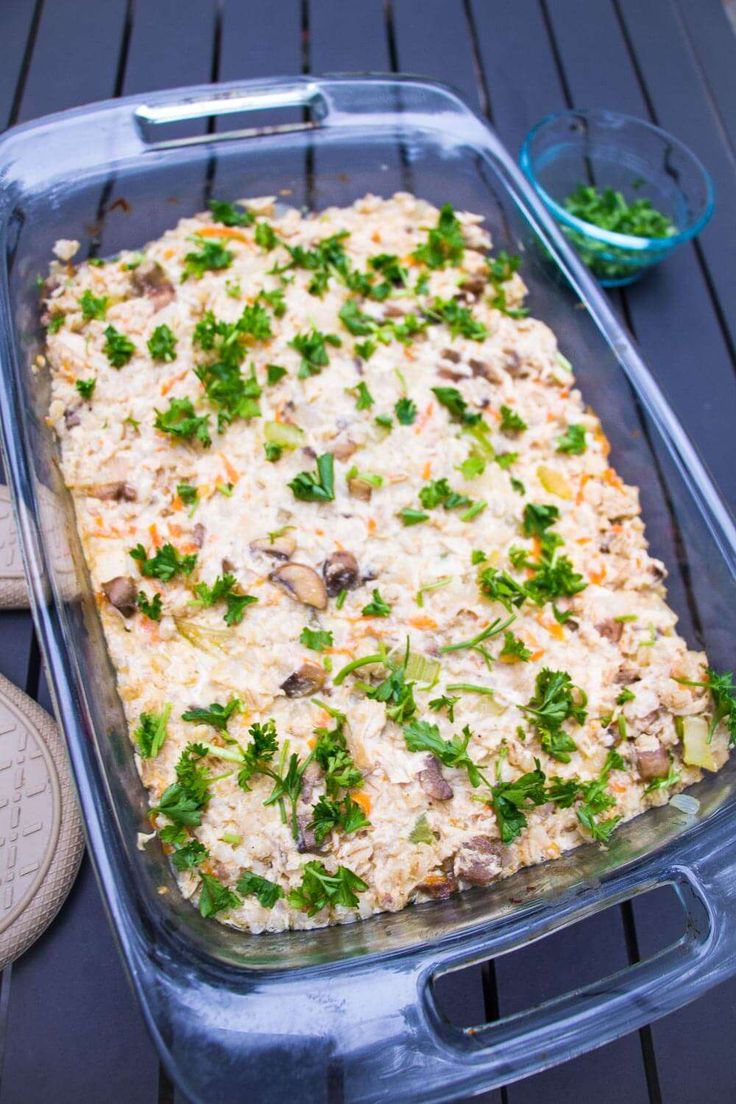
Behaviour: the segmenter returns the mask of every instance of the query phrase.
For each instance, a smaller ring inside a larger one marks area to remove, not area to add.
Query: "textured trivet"
[[[51,922],[68,894],[77,873],[83,852],[83,838],[80,817],[64,749],[55,723],[45,711],[10,682],[0,675],[0,969],[15,960],[32,944]]]
[[[27,608],[29,604],[21,556],[9,491],[5,485],[0,485],[0,608],[11,609]]]

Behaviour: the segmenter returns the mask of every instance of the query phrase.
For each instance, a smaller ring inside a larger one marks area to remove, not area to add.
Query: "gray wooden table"
[[[661,123],[694,148],[715,177],[717,214],[699,242],[685,248],[642,283],[612,299],[668,396],[730,502],[736,501],[736,472],[731,441],[736,420],[736,38],[716,0],[34,0],[0,0],[0,127],[92,100],[177,85],[290,73],[379,70],[421,73],[453,84],[492,121],[514,153],[528,128],[543,115],[567,105],[616,108]],[[91,871],[86,861],[71,895],[51,929],[21,960],[3,973],[0,985],[0,1104],[183,1104],[159,1065],[124,976]],[[487,1104],[553,1104],[570,1099],[601,1104],[732,1104],[736,1097],[736,979],[678,1013],[582,1058],[481,1098]],[[441,994],[447,1014],[458,1023],[470,1024],[518,1010],[637,961],[677,938],[682,921],[674,898],[661,891],[613,909],[505,959],[456,975]],[[0,614],[0,670],[44,704],[49,704],[29,615],[20,613]]]

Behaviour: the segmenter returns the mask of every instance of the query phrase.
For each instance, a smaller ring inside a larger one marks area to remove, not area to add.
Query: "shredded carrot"
[[[367,525],[368,531],[372,533],[376,531],[377,524],[374,518],[369,518],[367,521]]]
[[[416,359],[416,355],[411,347],[407,345],[408,346],[404,346],[403,353],[405,358],[412,362]]]
[[[187,370],[185,370],[163,382],[160,387],[160,392],[163,397],[172,389],[175,384],[187,376]]]
[[[161,538],[158,532],[155,522],[149,526],[149,532],[154,548],[158,549],[161,546],[162,542]]]
[[[352,656],[354,653],[352,649],[348,648],[329,647],[323,649],[323,655],[341,655]]]
[[[557,415],[552,411],[548,409],[546,417],[547,422],[552,422],[556,420]]]
[[[417,616],[409,618],[409,624],[418,629],[437,629],[437,623],[434,619],[427,615],[417,615]]]
[[[624,793],[626,790],[626,786],[624,783],[616,781],[609,781],[608,786],[609,784],[610,789],[617,793]]]
[[[538,535],[534,535],[532,539],[532,546],[535,557],[538,558],[541,556],[542,547],[541,544],[541,540]]]
[[[172,508],[177,511],[183,509],[183,503],[179,495],[175,494],[172,500]]]
[[[592,477],[590,473],[584,473],[581,478],[580,485],[576,498],[576,502],[578,505],[582,503],[584,495],[584,489],[586,484]]]
[[[551,636],[560,641],[564,641],[565,635],[563,627],[556,622],[545,621],[543,614],[541,612],[537,614],[536,619],[537,623],[547,631]]]
[[[310,749],[312,749],[316,746],[317,742],[317,737],[310,737],[307,742]]]
[[[319,536],[325,535],[324,534],[324,530],[320,528],[316,528],[315,530],[315,534]]]
[[[169,531],[171,535],[176,537],[181,536],[183,531],[181,526],[176,523],[169,523]]]
[[[532,662],[535,662],[542,658],[545,653],[545,649],[540,649],[531,654],[530,658]]]
[[[610,443],[607,437],[599,425],[594,432],[594,439],[600,444],[604,456],[608,456],[611,448]]]
[[[606,575],[606,569],[604,564],[600,569],[589,573],[589,581],[595,585],[600,584],[604,579]]]
[[[175,250],[172,248],[167,248],[163,253],[164,259],[169,259],[173,258],[175,254]]]
[[[430,402],[422,414],[420,414],[415,427],[415,433],[420,433],[431,417],[434,409],[434,404]]]
[[[559,393],[560,397],[564,399],[565,399],[569,396],[570,392],[569,388],[562,388]]]
[[[241,231],[235,228],[216,226],[204,226],[197,230],[198,236],[206,238],[218,238],[234,239],[249,245],[253,244],[251,239]]]
[[[371,236],[371,240],[379,244],[382,240],[381,234],[379,230],[375,230]]]
[[[238,482],[240,477],[240,474],[223,454],[219,455],[230,481],[234,484]]]
[[[587,537],[579,537],[581,538],[576,538],[576,543],[583,545],[589,543],[590,543],[591,538]]]
[[[370,796],[364,792],[357,790],[359,791],[352,791],[350,795],[355,803],[358,804],[366,816],[370,814],[372,802]]]
[[[609,467],[603,472],[603,480],[610,485],[620,490],[623,488],[623,483],[621,479],[613,469]]]
[[[431,461],[427,461],[423,469],[422,474],[422,478],[425,480],[429,480],[431,476],[431,470],[432,468]]]

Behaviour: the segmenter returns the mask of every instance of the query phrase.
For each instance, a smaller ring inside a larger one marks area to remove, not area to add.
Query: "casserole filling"
[[[207,916],[256,932],[343,922],[487,883],[591,840],[604,847],[616,826],[723,765],[736,724],[731,676],[716,675],[679,635],[664,593],[665,567],[649,555],[636,492],[608,464],[609,445],[549,327],[527,315],[518,258],[493,252],[480,217],[399,194],[306,216],[262,198],[237,205],[217,202],[138,252],[72,265],[78,243],[61,241],[43,291],[52,392],[49,420],[60,437],[63,465],[140,773],[151,799],[151,830],[170,854],[182,891]]]

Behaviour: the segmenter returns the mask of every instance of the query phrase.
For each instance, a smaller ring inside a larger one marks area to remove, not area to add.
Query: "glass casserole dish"
[[[385,196],[401,190],[483,214],[496,246],[521,253],[531,312],[551,326],[611,440],[614,465],[626,481],[639,486],[651,552],[669,566],[669,597],[689,645],[705,647],[714,666],[729,669],[735,631],[736,530],[701,462],[597,287],[573,255],[494,134],[450,90],[423,81],[377,78],[286,79],[157,93],[78,109],[15,129],[0,139],[2,263],[0,413],[8,478],[12,487],[36,621],[78,788],[96,870],[128,968],[154,1038],[171,1073],[192,1101],[281,1100],[298,1089],[301,1100],[380,1101],[397,1096],[408,1101],[440,1101],[497,1086],[601,1044],[683,1004],[732,971],[736,942],[731,925],[736,830],[729,826],[735,787],[732,764],[695,788],[700,810],[690,817],[668,804],[622,826],[607,850],[589,846],[484,889],[345,926],[253,937],[204,920],[182,898],[161,848],[135,846],[147,812],[66,491],[58,469],[55,440],[45,423],[49,381],[34,363],[42,347],[36,278],[45,272],[56,238],[76,238],[103,256],[144,244],[209,199],[290,192],[287,202],[314,208],[348,204],[369,190]],[[687,933],[679,943],[644,963],[519,1015],[463,1031],[439,1013],[431,982],[443,972],[509,951],[592,912],[665,882],[675,884],[688,913]]]

